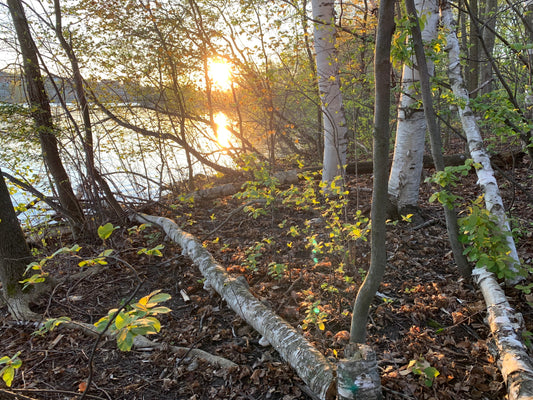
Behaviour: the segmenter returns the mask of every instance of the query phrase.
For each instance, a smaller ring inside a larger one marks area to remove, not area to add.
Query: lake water
[[[105,176],[120,201],[158,199],[164,192],[161,185],[169,185],[188,178],[188,172],[185,151],[174,142],[150,137],[145,137],[121,127],[101,114],[93,114],[95,163],[100,172]],[[27,143],[23,146],[18,142],[11,141],[2,144],[0,155],[0,164],[3,170],[19,178],[35,177],[38,181],[33,184],[46,195],[51,195],[50,187],[37,143]],[[81,177],[84,173],[82,145],[69,120],[63,117],[61,108],[55,108],[54,112],[64,132],[74,132],[62,138],[62,158],[72,180],[74,189],[81,195]],[[188,139],[195,149],[209,155],[209,159],[221,165],[232,166],[231,158],[221,150],[217,144],[215,135],[211,128],[202,124],[187,126]],[[143,115],[132,113],[130,108],[124,106],[118,110],[127,121],[153,131],[172,132],[172,127],[168,121],[158,120],[155,115],[143,111]],[[42,211],[31,210],[18,216],[22,222],[33,224],[42,220]],[[35,197],[19,189],[12,194],[14,204],[27,204]],[[194,173],[208,175],[214,172],[197,161],[193,165]],[[80,118],[74,114],[75,119]]]

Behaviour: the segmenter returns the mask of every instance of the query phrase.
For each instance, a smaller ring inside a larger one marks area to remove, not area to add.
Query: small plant
[[[42,336],[48,332],[52,331],[58,326],[63,323],[69,322],[72,320],[68,317],[64,316],[57,318],[48,318],[41,326],[38,330],[32,333],[32,335],[37,336]]]
[[[268,274],[272,276],[276,279],[281,279],[286,271],[288,270],[288,265],[284,263],[280,263],[272,262],[268,264]]]
[[[46,263],[60,254],[71,254],[79,252],[82,248],[76,244],[69,248],[67,247],[63,247],[54,252],[52,255],[43,258],[38,262],[33,262],[28,265],[24,273],[25,276],[30,270],[37,271],[37,272],[28,278],[27,278],[19,282],[23,284],[23,289],[26,289],[28,286],[44,282],[48,276],[50,274],[43,269]]]
[[[19,351],[12,357],[4,356],[0,358],[0,366],[5,365],[0,371],[0,375],[4,381],[7,386],[10,387],[14,378],[16,369],[20,368],[22,364],[22,361],[19,356],[21,352]]]
[[[485,267],[499,278],[511,279],[526,273],[525,269],[517,263],[510,255],[507,233],[502,231],[495,216],[482,205],[483,195],[469,204],[467,208],[467,215],[458,219],[459,229],[459,240],[465,247],[464,253],[470,262],[474,262],[476,268]],[[437,191],[430,197],[430,201],[438,201],[445,206],[453,208],[456,203],[464,202],[464,199],[451,193],[447,188],[456,186],[461,176],[466,176],[472,167],[479,168],[478,164],[469,159],[462,166],[448,167],[436,173],[425,181],[436,183],[444,190]]]
[[[323,309],[320,305],[320,300],[312,302],[308,301],[306,316],[303,321],[301,326],[303,330],[307,330],[310,325],[315,325],[319,330],[324,331],[325,329],[325,322],[327,322],[328,315]],[[308,300],[312,300],[312,296],[308,296]]]
[[[157,290],[142,298],[136,303],[131,305],[131,309],[127,311],[123,310],[113,309],[108,312],[108,315],[100,319],[95,325],[98,331],[101,332],[110,324],[110,331],[116,333],[118,348],[123,351],[129,351],[133,345],[134,338],[139,335],[154,334],[159,332],[161,328],[160,321],[154,316],[172,311],[168,308],[163,306],[159,306],[159,303],[169,300],[171,296],[165,293],[161,293]]]
[[[143,248],[139,250],[138,250],[137,254],[145,254],[149,256],[153,256],[162,257],[163,255],[161,251],[165,246],[161,244],[160,244],[155,247],[151,249]]]
[[[440,375],[440,372],[435,368],[430,365],[428,361],[422,357],[419,359],[414,359],[410,361],[405,371],[402,371],[404,375],[411,373],[419,376],[422,383],[427,387],[432,387],[435,378]]]
[[[248,269],[254,272],[258,271],[258,266],[259,260],[262,256],[262,252],[266,245],[271,243],[271,239],[266,238],[261,242],[257,242],[253,245],[246,249],[245,252],[246,260],[240,264],[244,266]]]

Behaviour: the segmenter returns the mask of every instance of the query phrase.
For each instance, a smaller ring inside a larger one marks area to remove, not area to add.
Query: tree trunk
[[[419,83],[420,79],[415,56],[413,55],[410,63],[403,66],[402,90],[398,112],[398,119],[393,162],[388,183],[388,192],[400,215],[410,213],[417,210],[421,177],[422,164],[425,147],[426,127],[426,121],[423,108],[420,103]],[[439,17],[437,0],[416,0],[415,3],[418,14],[424,17],[426,21],[422,33],[423,42],[429,43],[437,37],[437,29]],[[434,66],[432,62],[428,62],[429,73],[433,75]]]
[[[386,266],[386,210],[383,205],[387,203],[387,190],[389,135],[390,79],[390,52],[392,35],[395,29],[394,18],[394,0],[382,0],[380,7],[375,54],[375,99],[373,156],[374,174],[371,219],[371,262],[369,270],[355,300],[352,317],[350,343],[364,343],[366,339],[366,327],[369,307],[381,282]]]
[[[313,31],[319,89],[322,104],[324,139],[323,175],[322,181],[330,185],[336,177],[340,176],[344,178],[344,170],[346,163],[347,141],[347,129],[340,88],[340,79],[338,71],[337,52],[335,47],[336,37],[334,2],[330,0],[312,0],[313,18],[315,22]]]
[[[308,342],[289,324],[267,307],[250,293],[245,279],[229,276],[223,267],[216,262],[208,251],[191,235],[183,231],[170,219],[140,214],[135,217],[138,222],[150,222],[156,224],[162,228],[169,238],[182,247],[182,253],[190,258],[198,267],[205,278],[207,286],[213,288],[227,303],[234,311],[266,339],[290,365],[315,394],[321,399],[335,399],[335,385],[334,368],[319,351]]]
[[[468,58],[467,63],[466,86],[471,97],[476,97],[479,83],[480,60],[481,54],[480,38],[478,36],[476,23],[479,17],[479,13],[478,0],[464,0],[470,15],[469,36]]]
[[[499,364],[504,380],[507,384],[509,400],[524,400],[533,398],[533,364],[519,336],[522,322],[522,316],[511,308],[503,291],[492,273],[485,268],[475,268],[472,273],[474,281],[480,288],[487,305],[487,309],[489,325],[499,352]],[[483,148],[479,131],[473,114],[468,105],[469,101],[468,93],[464,85],[460,67],[459,47],[455,30],[456,26],[449,3],[445,0],[441,4],[441,9],[443,25],[448,30],[447,47],[449,54],[449,76],[455,96],[463,101],[464,105],[459,108],[460,115],[474,161],[479,163],[483,166],[477,172],[479,182],[485,192],[486,205],[489,210],[499,217],[500,225],[508,227],[499,193],[489,159]]]
[[[485,0],[482,9],[483,9],[482,16],[483,25],[482,30],[482,40],[487,51],[492,54],[494,49],[495,41],[496,18],[498,9],[498,0]],[[489,58],[485,56],[480,66],[480,82],[481,86],[480,93],[481,95],[488,94],[492,89],[492,64]]]
[[[366,351],[363,346],[366,340],[366,330],[369,308],[382,280],[385,271],[387,259],[386,250],[386,219],[387,189],[389,138],[390,124],[389,120],[390,100],[390,55],[392,36],[395,28],[394,19],[394,0],[382,0],[380,4],[375,50],[375,99],[373,151],[374,174],[371,217],[371,258],[369,270],[357,294],[354,304],[351,324],[350,343],[347,349],[351,350],[351,346],[356,345],[358,351],[354,354],[347,354],[353,358],[340,361],[338,382],[353,382],[352,391],[338,392],[342,399],[382,399],[380,380],[372,377],[379,376],[372,352]],[[372,368],[365,374],[360,374],[360,368],[353,368],[353,363]]]
[[[22,278],[27,265],[32,261],[32,257],[13,207],[7,186],[0,170],[0,282],[2,283],[3,293],[12,317],[18,320],[26,319],[29,310],[28,303],[28,297],[22,291],[22,286],[19,282]]]
[[[40,70],[36,46],[31,35],[30,29],[20,0],[7,0],[18,39],[23,59],[24,72],[31,112],[40,141],[45,163],[52,177],[61,204],[69,214],[69,220],[75,236],[81,233],[85,222],[85,218],[81,207],[73,192],[69,177],[63,165],[59,155],[57,139],[54,133],[54,129],[48,96],[47,96]]]
[[[464,131],[467,137],[470,153],[473,160],[482,166],[476,169],[476,173],[478,177],[478,182],[484,191],[486,208],[496,217],[499,227],[503,233],[507,233],[507,243],[509,247],[510,255],[516,263],[520,263],[515,244],[510,229],[509,223],[505,214],[503,203],[490,161],[490,158],[484,147],[481,133],[474,115],[469,105],[470,101],[468,92],[465,87],[461,72],[458,41],[455,35],[455,23],[449,9],[441,5],[442,9],[447,12],[446,16],[443,20],[447,25],[444,26],[449,29],[447,49],[449,56],[449,68],[448,72],[453,92],[455,96],[459,101],[459,114]]]
[[[87,194],[90,196],[96,210],[101,211],[99,204],[100,202],[98,190],[98,185],[101,188],[109,205],[121,222],[125,219],[125,214],[120,205],[115,198],[107,182],[101,175],[95,165],[92,126],[89,107],[85,91],[84,84],[77,57],[71,45],[64,36],[62,30],[62,18],[60,4],[59,0],[54,0],[54,6],[56,21],[54,28],[57,37],[70,62],[73,76],[74,86],[82,117],[84,131],[84,135],[82,139],[85,156],[86,173],[89,180],[89,189]]]
[[[318,84],[318,80],[315,57],[313,55],[308,33],[308,19],[306,13],[308,0],[302,0],[302,27],[304,34],[304,40],[306,52],[308,59],[315,91],[317,101],[316,106],[316,132],[312,135],[316,140],[316,148],[320,159],[323,159],[324,154],[323,137],[322,133],[323,119],[322,108],[320,102],[320,90]]]
[[[414,46],[420,79],[421,91],[424,113],[427,123],[431,145],[431,149],[436,171],[443,171],[445,167],[444,158],[442,152],[442,146],[441,135],[433,105],[432,94],[430,80],[430,74],[424,50],[424,45],[414,0],[405,0],[406,8],[409,15],[412,39]],[[461,274],[468,279],[471,275],[471,268],[463,252],[463,247],[459,240],[459,232],[457,216],[455,209],[451,208],[447,205],[443,205],[445,216],[447,231],[455,262]],[[437,9],[438,12],[437,4],[433,3]]]

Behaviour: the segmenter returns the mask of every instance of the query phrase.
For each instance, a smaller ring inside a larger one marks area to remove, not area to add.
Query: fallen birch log
[[[240,191],[244,182],[239,182],[235,183],[230,183],[196,191],[189,194],[188,197],[192,198],[196,201],[208,200],[221,197],[232,195]],[[311,167],[307,168],[276,172],[273,176],[278,180],[281,185],[286,184],[293,184],[298,182],[299,178],[299,174],[309,171],[319,171],[322,167]],[[371,174],[373,171],[373,161],[362,161],[357,163],[349,164],[346,169],[347,174]],[[466,159],[465,154],[456,154],[452,155],[444,156],[445,166],[453,166],[462,165]],[[424,168],[433,168],[434,166],[431,156],[424,155],[423,164]],[[393,161],[389,160],[389,167]]]
[[[479,287],[487,304],[488,323],[499,353],[498,363],[508,390],[508,400],[514,400],[533,399],[533,364],[519,336],[523,323],[521,314],[514,311],[494,275],[485,268],[475,268],[472,273],[474,281]],[[487,154],[483,146],[481,135],[474,116],[469,106],[469,97],[462,78],[459,55],[459,45],[455,31],[456,24],[448,2],[444,0],[441,4],[443,26],[448,30],[447,43],[447,50],[449,54],[449,75],[455,97],[462,100],[459,112],[464,131],[467,136],[470,153],[475,162],[481,164],[481,168],[477,169],[478,182],[484,191],[486,206],[489,211],[498,217],[500,228],[506,232],[510,232],[498,186]],[[508,235],[508,242],[513,259],[519,261],[512,235]]]
[[[300,377],[320,399],[328,400],[335,398],[335,367],[326,358],[289,324],[251,294],[246,283],[240,279],[230,276],[222,266],[218,264],[211,255],[193,235],[183,231],[171,219],[142,214],[138,214],[133,218],[142,223],[149,222],[157,225],[176,243],[183,249],[183,254],[188,256],[198,267],[208,283],[227,303],[233,310],[259,333],[287,361]]]

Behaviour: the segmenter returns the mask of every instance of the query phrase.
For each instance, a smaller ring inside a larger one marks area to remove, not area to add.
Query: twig
[[[225,225],[226,222],[232,217],[243,209],[253,204],[260,203],[266,204],[266,199],[256,199],[248,202],[240,206],[236,209],[231,212],[221,224],[220,224],[214,229],[202,238],[201,241],[203,241],[207,239]]]

